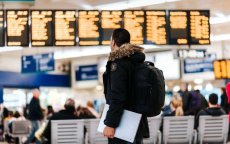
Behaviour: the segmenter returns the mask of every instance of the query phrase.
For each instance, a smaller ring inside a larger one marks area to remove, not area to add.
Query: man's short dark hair
[[[126,29],[120,28],[119,29],[115,29],[113,32],[112,36],[112,40],[114,40],[115,44],[119,47],[124,44],[126,43],[130,43],[130,34]]]
[[[209,98],[209,102],[213,105],[217,105],[218,101],[218,97],[217,94],[213,93],[211,94],[210,94]]]

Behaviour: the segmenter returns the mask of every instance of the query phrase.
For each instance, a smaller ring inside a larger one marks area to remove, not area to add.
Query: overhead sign
[[[29,73],[40,72],[53,71],[55,68],[54,58],[54,54],[52,53],[48,53],[46,54],[42,54],[27,56],[23,56],[21,57],[22,65],[22,73]]]
[[[218,60],[214,61],[213,65],[214,67],[214,74],[216,79],[230,79],[230,60]]]
[[[183,49],[179,49],[181,50],[177,50],[175,56],[175,58],[180,58],[184,59],[191,58],[205,58],[207,54],[206,50],[202,49],[204,50],[200,50],[190,49],[189,50]]]
[[[94,80],[98,80],[98,65],[84,65],[80,66],[77,66],[75,72],[76,81],[83,81]]]
[[[184,62],[184,72],[185,74],[196,73],[209,72],[213,72],[213,61],[215,60],[216,56],[215,54],[211,54],[206,57],[207,58],[201,59],[185,59]]]

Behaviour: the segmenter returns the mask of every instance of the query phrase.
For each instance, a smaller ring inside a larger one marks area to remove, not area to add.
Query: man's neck
[[[218,108],[218,105],[209,105],[209,108]]]

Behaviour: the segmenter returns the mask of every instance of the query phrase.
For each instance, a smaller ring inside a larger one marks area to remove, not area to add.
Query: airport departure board
[[[163,11],[157,11],[149,10],[151,11],[146,11],[146,38],[147,44],[151,44],[162,45],[167,44],[166,23],[166,11],[162,10]]]
[[[53,46],[53,12],[50,10],[34,10],[32,11],[31,12],[31,42],[32,46]]]
[[[76,11],[74,10],[57,10],[59,11],[55,11],[55,45],[58,46],[75,46],[76,44]]]
[[[193,11],[189,11],[190,13],[190,43],[191,45],[195,44],[200,45],[205,45],[210,44],[210,32],[209,15],[209,11],[205,10],[199,11],[200,10],[195,10]]]
[[[99,32],[99,11],[79,11],[78,14],[78,27],[79,45],[83,46],[86,45],[99,45],[99,41],[100,37]]]
[[[214,74],[216,79],[230,79],[230,60],[216,60],[218,61],[214,61]]]
[[[29,27],[28,23],[29,11],[27,10],[8,10],[6,11],[7,27],[7,45],[10,46],[29,46]]]
[[[0,46],[4,46],[5,44],[5,40],[4,42],[5,38],[4,35],[5,37],[4,32],[4,11],[0,11]]]
[[[189,44],[188,37],[189,39],[189,34],[188,29],[189,31],[188,20],[188,11],[174,10],[170,11],[169,12],[169,44],[176,45],[185,45]]]
[[[128,30],[130,32],[131,38],[131,43],[134,44],[143,44],[144,42],[144,24],[145,20],[144,13],[146,12],[138,10],[137,10],[135,11],[124,11],[124,28]]]
[[[101,29],[102,41],[102,45],[109,45],[110,43],[111,36],[114,29],[121,28],[122,26],[122,11],[102,11],[101,14]]]

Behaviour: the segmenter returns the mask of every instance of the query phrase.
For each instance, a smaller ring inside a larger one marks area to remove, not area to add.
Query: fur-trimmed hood
[[[110,53],[109,57],[109,61],[113,61],[117,59],[120,59],[126,57],[131,57],[131,55],[135,54],[133,53],[138,53],[144,55],[143,50],[144,52],[144,48],[141,47],[136,45],[128,44],[124,44],[120,47],[118,47],[120,48]],[[144,58],[145,60],[145,57]]]

